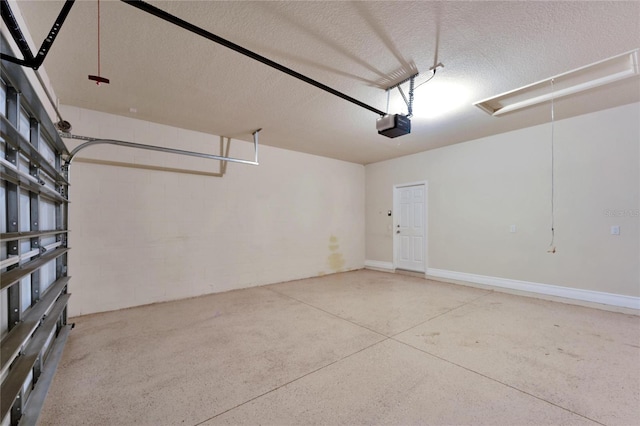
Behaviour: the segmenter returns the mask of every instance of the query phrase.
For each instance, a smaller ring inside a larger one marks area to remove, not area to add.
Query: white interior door
[[[420,184],[394,187],[394,202],[395,206],[394,227],[395,268],[421,272],[425,272],[426,255],[426,184]]]

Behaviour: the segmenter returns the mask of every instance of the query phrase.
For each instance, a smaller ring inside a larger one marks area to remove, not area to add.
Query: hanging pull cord
[[[98,18],[97,33],[97,54],[98,76],[102,75],[101,74],[101,64],[100,60],[101,54],[100,49],[101,45],[100,40],[100,28],[101,24],[100,15],[100,0],[97,0],[97,14]],[[98,86],[101,82],[97,82]]]
[[[110,80],[101,76],[101,59],[100,44],[101,46],[100,33],[101,22],[100,15],[100,0],[97,0],[97,19],[98,17],[97,26],[97,55],[98,75],[89,75],[88,79],[96,82],[96,85],[100,86],[101,82],[102,83],[110,84]]]
[[[555,253],[556,249],[554,244],[555,236],[555,208],[554,204],[555,196],[555,180],[554,153],[554,125],[555,121],[554,108],[554,79],[551,79],[551,87],[552,91],[551,104],[551,239],[550,246],[548,250],[549,253]]]

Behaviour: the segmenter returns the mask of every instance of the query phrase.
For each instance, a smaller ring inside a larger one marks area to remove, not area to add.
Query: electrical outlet
[[[516,225],[510,225],[510,231],[511,233],[515,233],[516,231]]]
[[[610,231],[611,235],[620,235],[620,226],[618,225],[613,225],[615,226],[611,226],[611,230]]]

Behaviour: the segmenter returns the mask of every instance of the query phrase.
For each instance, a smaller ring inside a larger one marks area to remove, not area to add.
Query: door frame
[[[398,215],[396,216],[395,212],[399,212],[399,189],[412,186],[423,186],[425,207],[424,208],[424,245],[423,250],[424,256],[423,261],[424,269],[423,273],[427,276],[428,264],[427,265],[428,254],[428,181],[424,180],[425,181],[420,181],[398,184],[393,184],[393,210],[394,214],[392,215],[393,221],[392,227],[393,247],[393,266],[394,272],[397,268],[397,262],[399,247],[398,238],[396,232]]]

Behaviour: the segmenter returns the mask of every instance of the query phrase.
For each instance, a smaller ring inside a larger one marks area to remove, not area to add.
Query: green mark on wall
[[[329,249],[331,253],[328,257],[328,262],[329,266],[334,272],[338,272],[344,269],[345,262],[344,257],[339,251],[340,245],[339,247],[338,238],[332,235],[329,240]]]

